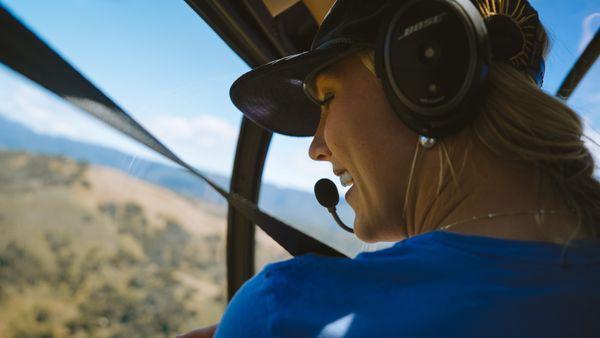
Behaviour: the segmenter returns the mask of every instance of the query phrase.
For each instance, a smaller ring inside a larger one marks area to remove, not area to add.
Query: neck
[[[420,172],[416,181],[417,193],[412,205],[412,217],[407,217],[407,235],[412,236],[436,230],[447,224],[460,222],[447,230],[459,233],[509,239],[565,242],[572,236],[576,222],[575,217],[547,182],[540,181],[540,176],[533,170],[529,170],[502,162],[482,151],[472,151],[466,165],[462,168],[455,164],[460,162],[453,158],[456,181],[448,173],[441,182],[431,179],[439,176],[440,165],[431,164],[440,162],[437,154],[430,153],[424,155],[423,161],[430,161],[421,168],[429,168],[429,172]],[[541,220],[529,211],[541,210],[560,210],[556,214],[546,214]],[[492,218],[483,218],[490,213],[499,214],[510,214]],[[474,217],[481,219],[463,222]]]

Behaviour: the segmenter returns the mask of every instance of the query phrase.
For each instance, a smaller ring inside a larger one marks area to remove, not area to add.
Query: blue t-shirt
[[[346,337],[454,337],[458,338],[525,337],[600,337],[600,244],[589,242],[564,250],[563,246],[541,242],[507,240],[435,231],[404,240],[387,249],[358,255],[355,259],[335,258],[307,255],[269,265],[239,290],[226,310],[216,334],[216,338],[247,337],[317,337],[321,338]]]

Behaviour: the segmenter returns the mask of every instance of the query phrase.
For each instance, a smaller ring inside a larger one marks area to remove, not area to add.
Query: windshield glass
[[[226,202],[202,181],[2,65],[0,69],[0,229],[0,337],[166,337],[218,322],[226,303],[226,262],[225,258]],[[151,6],[145,1],[73,1],[54,2],[2,1],[3,5],[100,89],[181,157],[227,188],[234,158],[241,117],[229,101],[228,87],[238,74],[249,69],[184,2],[157,2]],[[265,257],[273,257],[271,246],[258,246]]]

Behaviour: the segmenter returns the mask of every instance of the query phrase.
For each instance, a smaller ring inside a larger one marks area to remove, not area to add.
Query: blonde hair
[[[585,146],[582,121],[579,116],[562,101],[543,92],[528,75],[503,62],[493,62],[490,67],[488,85],[480,113],[476,119],[469,125],[472,141],[482,145],[500,159],[535,170],[540,174],[540,189],[543,182],[549,183],[556,193],[564,198],[566,205],[577,217],[578,223],[572,237],[584,230],[595,238],[600,238],[600,183],[594,176],[595,163],[589,149]],[[442,139],[440,150],[440,172],[438,194],[444,177],[450,177],[458,185],[456,173],[448,155],[448,150]],[[370,48],[358,52],[358,56],[365,67],[375,74],[374,53]],[[544,33],[544,50],[548,49],[548,40]],[[412,187],[412,169],[407,190]],[[466,156],[462,161],[464,167]]]

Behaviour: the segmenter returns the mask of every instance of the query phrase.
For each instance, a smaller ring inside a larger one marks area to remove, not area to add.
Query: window
[[[0,241],[0,337],[60,336],[124,336],[165,337],[217,322],[226,306],[225,242],[226,202],[200,180],[8,69],[0,64],[0,230],[3,235]],[[46,3],[6,1],[3,5],[182,158],[228,187],[241,115],[228,100],[229,83],[248,68],[184,2],[165,2],[148,7],[147,2],[69,1]]]

